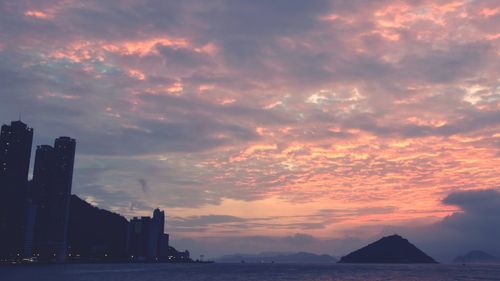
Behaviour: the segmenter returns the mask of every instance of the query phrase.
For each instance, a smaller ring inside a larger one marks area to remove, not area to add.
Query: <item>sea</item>
[[[226,281],[248,281],[252,280],[265,281],[297,280],[306,281],[362,281],[392,280],[405,281],[409,280],[424,281],[471,280],[470,281],[500,280],[500,265],[451,265],[441,264],[419,265],[390,265],[368,264],[224,264],[215,263],[211,264],[75,264],[53,265],[6,265],[0,266],[0,281],[145,281],[207,281],[211,280]]]

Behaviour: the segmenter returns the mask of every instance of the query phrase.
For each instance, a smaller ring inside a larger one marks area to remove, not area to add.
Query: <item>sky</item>
[[[35,129],[34,145],[52,143],[54,138],[65,134],[78,140],[73,192],[93,205],[131,217],[151,214],[156,207],[166,210],[167,226],[173,245],[208,257],[238,252],[281,251],[306,251],[342,255],[387,233],[403,233],[423,249],[438,257],[448,258],[467,250],[484,249],[500,255],[500,245],[493,241],[500,233],[500,8],[497,0],[428,1],[349,0],[313,1],[283,0],[144,1],[0,0],[0,123],[20,118]]]

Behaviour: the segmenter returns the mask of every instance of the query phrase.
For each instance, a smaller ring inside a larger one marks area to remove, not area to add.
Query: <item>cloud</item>
[[[233,216],[223,215],[205,215],[201,216],[193,216],[185,218],[175,218],[170,220],[170,224],[179,227],[202,227],[215,224],[231,223],[236,222],[241,222],[245,221],[245,219]]]
[[[149,191],[149,187],[147,181],[144,179],[138,179],[139,184],[141,185],[141,189],[143,193],[147,193]]]
[[[446,204],[460,207],[464,212],[463,214],[475,215],[480,214],[485,215],[487,214],[494,215],[496,210],[500,207],[500,192],[492,189],[484,190],[467,191],[457,192],[453,193],[446,197],[442,202]]]
[[[167,221],[167,229],[172,232],[181,233],[185,236],[203,233],[206,235],[222,235],[226,236],[247,235],[250,233],[260,233],[271,230],[304,231],[312,231],[328,229],[330,226],[339,224],[364,215],[382,215],[394,213],[397,209],[393,207],[373,207],[371,208],[349,209],[324,209],[311,213],[292,215],[283,214],[274,216],[242,216],[220,215],[210,214],[198,216],[190,216],[182,217],[174,216]],[[311,239],[312,235],[304,235],[300,236],[294,236],[293,239],[304,240]]]
[[[467,252],[473,250],[482,250],[494,255],[500,255],[500,249],[497,242],[500,231],[500,218],[497,216],[500,211],[500,192],[496,189],[485,189],[481,190],[460,191],[451,193],[442,200],[443,204],[459,208],[459,210],[454,212],[437,223],[427,226],[409,228],[401,230],[430,254],[440,259],[444,262],[448,262],[457,256],[462,255]],[[390,231],[399,231],[397,227],[392,227]]]
[[[118,5],[113,1],[44,1],[3,1],[0,10],[0,118],[4,124],[22,114],[23,120],[35,129],[35,144],[51,143],[56,136],[69,135],[78,140],[74,192],[128,216],[150,214],[152,208],[160,206],[175,218],[171,227],[180,234],[195,236],[195,228],[208,235],[244,235],[243,231],[261,231],[263,236],[281,237],[306,232],[315,237],[346,235],[345,230],[358,226],[359,237],[371,235],[382,226],[425,220],[435,221],[447,215],[453,207],[440,201],[442,195],[465,189],[479,189],[498,185],[500,72],[498,34],[499,14],[493,1],[266,1],[124,1]],[[462,221],[475,212],[463,203],[451,198],[455,208],[464,208],[465,214],[452,217]],[[304,212],[292,218],[271,212],[284,206]],[[242,205],[251,210],[266,210],[265,214],[243,216],[238,208]],[[272,199],[273,209],[262,203]],[[451,217],[448,224],[457,225]]]

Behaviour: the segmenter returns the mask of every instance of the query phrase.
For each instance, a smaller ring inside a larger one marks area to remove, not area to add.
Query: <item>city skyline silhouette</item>
[[[169,245],[169,235],[165,233],[165,212],[155,208],[152,217],[135,217],[129,221],[118,215],[94,207],[71,194],[76,148],[76,140],[65,136],[56,138],[53,146],[37,144],[32,179],[28,178],[34,132],[33,128],[19,120],[2,126],[0,136],[0,228],[0,263],[23,262],[42,262],[63,263],[67,261],[90,262],[107,262],[111,261],[132,262],[191,262],[189,251],[179,252]],[[109,228],[108,222],[118,229]],[[86,229],[79,226],[86,223]],[[88,236],[80,234],[89,231]]]

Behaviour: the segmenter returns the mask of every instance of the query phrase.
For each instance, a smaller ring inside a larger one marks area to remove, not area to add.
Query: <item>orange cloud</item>
[[[55,16],[51,14],[48,14],[42,11],[33,10],[29,10],[25,12],[24,15],[28,17],[32,17],[40,19],[46,19],[44,20],[51,19]]]
[[[496,14],[500,13],[500,8],[498,7],[496,8],[485,8],[480,11],[481,15],[482,15],[487,18],[493,16],[498,15]]]
[[[134,55],[134,54],[142,56],[152,53],[156,53],[156,46],[165,46],[177,48],[185,48],[189,45],[187,39],[181,38],[158,37],[156,38],[151,38],[143,40],[127,41],[118,42],[114,42],[103,44],[102,48],[107,51],[115,53],[119,53],[123,55]]]
[[[138,80],[145,80],[145,74],[138,70],[134,69],[129,69],[128,72],[129,76],[134,78]]]

